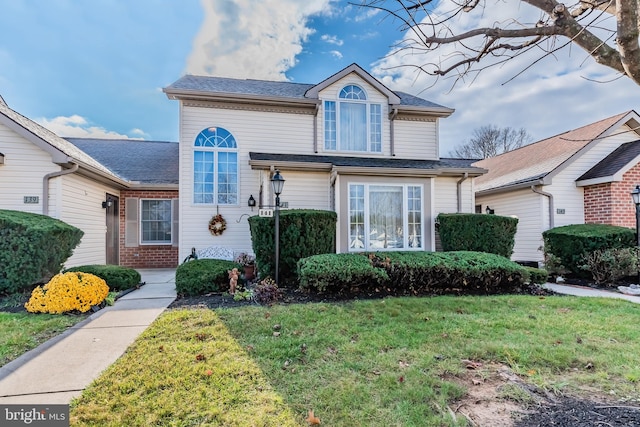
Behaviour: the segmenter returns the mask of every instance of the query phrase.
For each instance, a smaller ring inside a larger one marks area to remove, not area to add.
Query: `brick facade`
[[[607,224],[632,228],[636,227],[635,207],[632,201],[630,194],[636,186],[640,184],[640,164],[637,164],[624,174],[622,181],[599,184],[584,187],[584,205],[585,223],[592,223]]]
[[[125,199],[130,198],[159,199],[178,199],[178,191],[165,191],[123,190],[121,193],[119,215],[120,219],[119,252],[120,265],[135,268],[175,268],[178,264],[178,247],[170,245],[142,245],[135,247],[125,247]]]

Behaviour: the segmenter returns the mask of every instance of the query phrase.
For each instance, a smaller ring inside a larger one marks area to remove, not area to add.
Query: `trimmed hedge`
[[[72,254],[74,248],[79,244],[84,232],[79,229],[56,219],[44,215],[8,210],[0,210],[0,294],[10,294],[26,289],[35,284],[47,282],[50,278],[61,271],[63,264]]]
[[[560,264],[572,273],[579,276],[588,277],[589,273],[579,267],[584,264],[585,256],[595,251],[609,249],[634,247],[636,243],[636,236],[635,231],[629,228],[602,224],[577,224],[553,228],[543,232],[544,250],[546,256],[550,254],[557,258]]]
[[[229,290],[229,276],[228,271],[234,268],[240,268],[240,264],[231,261],[214,259],[200,259],[187,262],[182,264],[177,268],[175,280],[178,295],[187,296],[203,295],[212,292],[221,292]]]
[[[289,209],[280,211],[279,225],[280,229],[280,256],[279,261],[280,285],[286,285],[296,282],[297,263],[300,259],[315,255],[335,252],[335,243],[337,215],[334,211]],[[249,220],[253,248],[261,277],[275,277],[275,217],[267,217],[251,216]]]
[[[384,269],[374,267],[370,259],[360,253],[356,254],[343,253],[341,254],[326,254],[316,255],[302,259],[298,263],[298,272],[300,287],[305,288],[314,288],[321,292],[328,290],[339,290],[343,289],[375,287],[389,282],[389,276]]]
[[[82,272],[95,275],[105,280],[111,291],[120,291],[132,288],[138,286],[141,281],[141,276],[139,272],[132,268],[115,265],[84,265],[66,269],[64,272]]]
[[[511,292],[524,283],[529,276],[525,268],[501,256],[487,253],[464,251],[442,252],[388,252],[321,255],[305,258],[298,263],[301,288],[313,288],[322,291],[348,292],[355,289],[375,291],[377,287],[385,287],[400,295],[455,293],[460,294],[494,294]]]
[[[507,258],[511,258],[515,241],[515,234],[517,230],[518,219],[516,218],[494,215],[464,214],[441,214],[437,216],[438,229],[443,251],[473,251],[497,254]]]
[[[531,284],[543,284],[547,282],[549,274],[547,270],[538,268],[525,266],[526,274],[526,281]]]

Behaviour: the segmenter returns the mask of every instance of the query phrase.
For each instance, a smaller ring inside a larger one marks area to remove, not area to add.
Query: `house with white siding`
[[[270,180],[277,169],[286,181],[280,200],[283,208],[332,210],[338,213],[336,252],[372,250],[435,250],[435,218],[439,212],[474,212],[473,178],[487,171],[468,160],[439,158],[438,130],[440,119],[448,117],[454,110],[405,93],[392,91],[355,63],[317,84],[307,84],[186,75],[164,89],[168,97],[179,102],[179,219],[179,258],[183,260],[191,251],[218,245],[236,251],[251,251],[251,237],[247,217],[258,214],[258,208],[272,208],[275,202]],[[220,214],[226,223],[226,229],[217,236],[209,232],[209,222]]]
[[[177,221],[177,215],[171,211],[173,205],[177,213],[177,144],[145,141],[64,139],[12,109],[0,97],[0,208],[42,214],[59,219],[82,230],[84,234],[80,243],[66,263],[66,267],[88,264],[117,264],[134,267],[171,267],[177,265]],[[125,210],[121,200],[135,204],[136,222],[125,231]]]
[[[499,215],[514,216],[519,219],[512,259],[518,261],[543,262],[542,232],[548,229],[569,224],[598,223],[629,227],[635,227],[635,207],[629,194],[640,182],[640,118],[635,111],[628,111],[617,115],[528,145],[492,158],[479,161],[473,165],[489,170],[487,174],[475,178],[476,212],[490,211]]]

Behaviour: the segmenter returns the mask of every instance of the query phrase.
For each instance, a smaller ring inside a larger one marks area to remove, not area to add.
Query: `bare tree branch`
[[[436,76],[457,75],[456,81],[473,72],[475,76],[487,67],[485,63],[492,57],[490,66],[512,60],[520,55],[516,52],[528,52],[533,48],[540,49],[540,58],[557,54],[561,48],[576,44],[598,63],[617,71],[640,85],[640,25],[639,0],[579,0],[568,6],[555,0],[519,0],[541,12],[540,19],[534,23],[519,22],[516,17],[506,22],[498,22],[493,26],[455,31],[452,19],[473,11],[480,11],[486,16],[490,16],[494,7],[477,0],[362,0],[362,6],[379,9],[400,20],[407,33],[395,52],[405,54],[438,52],[439,48],[449,45],[456,46],[456,51],[429,63],[420,65],[412,64],[424,72]],[[523,72],[537,61],[531,61],[523,68]],[[502,0],[508,2],[515,0]]]

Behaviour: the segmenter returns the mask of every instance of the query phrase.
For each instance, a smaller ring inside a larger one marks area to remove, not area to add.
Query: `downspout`
[[[536,189],[535,185],[531,185],[531,190],[535,193],[548,197],[549,201],[549,229],[555,228],[554,227],[554,202],[553,195],[547,192],[545,192],[541,190]]]
[[[316,105],[314,116],[313,127],[313,145],[314,153],[318,153],[318,122],[317,124],[318,118],[318,113],[320,109],[320,103],[319,101]]]
[[[49,215],[49,206],[48,202],[49,192],[49,181],[53,178],[73,173],[77,171],[80,166],[76,163],[68,162],[72,164],[72,168],[46,174],[43,178],[43,215]]]
[[[394,121],[397,116],[398,112],[398,111],[397,107],[392,107],[392,111],[389,118],[390,122],[390,148],[391,156],[395,156],[395,132]]]
[[[460,213],[462,212],[462,183],[466,180],[468,179],[468,172],[465,172],[463,176],[460,180],[457,181],[457,212]]]

